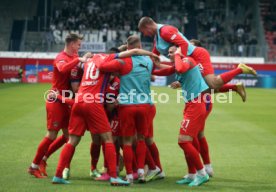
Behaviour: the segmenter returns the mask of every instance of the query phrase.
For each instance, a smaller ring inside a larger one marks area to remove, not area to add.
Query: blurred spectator
[[[58,27],[56,28],[61,30],[65,29],[70,30],[75,30],[96,29],[100,30],[104,28],[104,25],[109,25],[107,29],[114,29],[137,30],[137,24],[139,20],[143,13],[143,10],[137,10],[137,6],[139,2],[139,0],[128,1],[124,0],[116,0],[112,1],[106,0],[89,0],[91,1],[83,0],[64,0],[61,8],[54,11],[53,23]]]

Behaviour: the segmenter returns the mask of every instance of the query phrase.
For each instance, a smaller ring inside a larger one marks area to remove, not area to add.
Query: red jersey
[[[54,61],[53,66],[53,71],[52,88],[53,90],[57,90],[60,92],[62,92],[62,90],[68,90],[70,89],[70,85],[71,69],[79,63],[79,59],[77,54],[75,54],[72,56],[69,55],[65,52],[63,51],[59,53]]]
[[[160,30],[160,35],[164,40],[177,46],[181,47],[181,51],[184,56],[188,55],[187,54],[188,46],[189,45],[187,41],[178,33],[178,29],[172,26],[168,25],[164,25]],[[156,47],[156,38],[154,41],[154,47],[152,51],[154,53],[158,55],[160,55],[160,54]]]
[[[81,82],[81,81],[83,74],[83,69],[81,67],[77,66],[76,66],[71,70],[70,81],[71,82]]]
[[[114,95],[114,96],[116,99],[119,93],[120,85],[120,79],[118,77],[114,77],[114,79],[110,82],[109,83],[109,84],[106,90],[106,94],[110,93]]]
[[[120,58],[120,60],[114,60],[109,62],[105,62],[98,66],[101,71],[108,72],[117,72],[121,75],[126,75],[130,73],[133,67],[132,60],[131,56],[126,58]],[[153,70],[155,69],[155,65],[153,65]]]
[[[104,62],[107,62],[111,60],[116,58],[116,54],[96,54],[85,63],[84,64],[83,76],[81,82],[78,93],[77,97],[77,101],[79,102],[104,103],[104,96],[107,85],[109,81],[110,74],[99,71],[98,67],[96,66]]]

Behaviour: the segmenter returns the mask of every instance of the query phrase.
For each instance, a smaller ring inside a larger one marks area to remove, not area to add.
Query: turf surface
[[[50,176],[46,179],[36,179],[27,174],[27,169],[31,162],[38,144],[46,132],[46,115],[43,94],[50,86],[49,84],[0,84],[0,127],[1,131],[0,138],[0,170],[1,174],[0,181],[0,191],[48,191],[52,192],[57,191],[136,191],[258,191],[276,191],[276,104],[275,100],[276,90],[270,89],[248,89],[248,99],[247,103],[242,103],[239,97],[233,94],[233,104],[223,104],[215,103],[212,113],[207,122],[206,133],[209,144],[215,175],[207,184],[194,189],[184,186],[175,185],[175,181],[187,173],[183,153],[177,145],[177,136],[182,115],[183,104],[177,104],[175,91],[167,88],[154,88],[158,93],[165,92],[170,95],[170,102],[166,104],[157,104],[157,115],[155,121],[155,139],[160,151],[162,163],[167,176],[165,180],[152,182],[144,185],[136,184],[130,187],[110,187],[108,183],[92,181],[89,177],[90,157],[89,158],[90,137],[87,132],[77,149],[72,162],[72,185],[52,185],[51,180],[56,168],[59,151],[48,160],[48,172]],[[100,159],[99,169],[103,163]]]

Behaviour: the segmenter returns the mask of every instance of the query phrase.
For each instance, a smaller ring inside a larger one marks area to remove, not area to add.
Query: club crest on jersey
[[[198,64],[200,71],[201,71],[205,70],[204,69],[201,63]]]
[[[72,70],[71,71],[71,76],[76,77],[78,73],[79,72],[75,69],[74,69]]]
[[[61,60],[57,62],[61,63],[64,63],[66,61],[64,60]]]

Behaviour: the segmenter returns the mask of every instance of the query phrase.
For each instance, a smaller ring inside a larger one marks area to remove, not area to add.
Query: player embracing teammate
[[[48,156],[55,151],[67,141],[68,135],[68,128],[70,113],[71,110],[68,105],[59,101],[60,100],[53,101],[49,98],[46,102],[47,122],[47,131],[46,135],[40,143],[37,150],[36,154],[31,165],[28,170],[29,173],[37,178],[42,178],[47,175],[45,168],[45,160],[43,163],[43,157],[48,154]],[[71,90],[72,71],[80,62],[86,62],[92,55],[90,52],[81,57],[78,56],[78,51],[80,47],[81,43],[82,37],[76,34],[69,34],[65,39],[65,47],[63,51],[58,54],[54,61],[53,66],[54,67],[52,85],[51,91],[62,93]],[[63,135],[55,140],[60,130],[63,130]],[[39,168],[42,167],[42,169]]]

